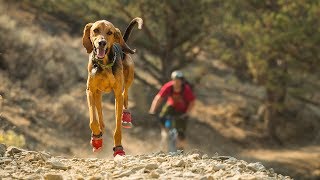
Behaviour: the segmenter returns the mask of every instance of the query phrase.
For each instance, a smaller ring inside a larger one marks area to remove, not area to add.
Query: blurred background
[[[103,112],[107,128],[104,137],[104,153],[92,154],[89,142],[90,138],[89,119],[85,92],[86,86],[88,56],[81,42],[83,28],[87,23],[102,19],[110,21],[123,32],[131,19],[138,16],[144,19],[143,30],[134,30],[128,42],[129,46],[138,50],[133,57],[135,64],[135,79],[129,95],[129,105],[133,115],[134,129],[124,129],[123,144],[128,154],[139,154],[159,151],[160,131],[156,119],[148,114],[149,106],[161,85],[169,80],[171,71],[181,69],[192,84],[197,98],[187,132],[188,144],[187,150],[197,149],[210,155],[218,154],[232,156],[250,161],[260,161],[267,167],[272,167],[277,172],[299,179],[316,179],[320,177],[320,69],[320,1],[306,0],[297,1],[279,0],[251,0],[243,1],[203,0],[197,1],[187,0],[163,1],[127,0],[114,1],[98,0],[94,1],[82,0],[0,0],[0,142],[34,150],[44,150],[54,154],[66,156],[111,158],[113,142],[112,137],[115,124],[114,115],[114,101],[112,94],[103,96]]]

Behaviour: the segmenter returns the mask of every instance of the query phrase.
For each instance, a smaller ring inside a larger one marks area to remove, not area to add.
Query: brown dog
[[[121,144],[122,134],[121,129],[121,125],[126,128],[131,128],[131,116],[128,110],[128,90],[134,78],[134,64],[128,53],[132,54],[136,51],[129,48],[126,42],[135,24],[138,24],[138,28],[141,29],[143,22],[141,18],[135,18],[130,23],[125,32],[124,36],[122,37],[120,30],[111,23],[105,20],[96,21],[95,23],[89,23],[85,26],[82,39],[83,45],[89,54],[87,89],[87,96],[90,118],[90,128],[92,132],[91,143],[94,152],[102,148],[102,135],[105,128],[102,112],[102,92],[110,92],[113,90],[115,98],[115,110],[116,126],[114,134],[114,155],[124,155],[125,153]]]

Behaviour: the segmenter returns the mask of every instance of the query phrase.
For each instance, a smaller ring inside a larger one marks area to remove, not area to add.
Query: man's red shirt
[[[173,89],[173,81],[170,81],[165,84],[162,87],[158,93],[159,96],[163,98],[167,98],[167,100],[166,104],[174,107],[174,109],[178,112],[186,112],[188,107],[189,103],[196,99],[192,91],[190,86],[186,83],[183,83],[183,86],[181,90],[183,92],[174,92]]]

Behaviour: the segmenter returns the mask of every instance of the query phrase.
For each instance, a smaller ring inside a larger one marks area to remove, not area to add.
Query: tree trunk
[[[268,134],[271,138],[279,143],[282,143],[277,134],[277,128],[283,123],[281,118],[285,109],[285,103],[287,91],[287,64],[283,61],[273,59],[269,61],[268,70],[266,86],[266,109],[264,118],[265,126]]]

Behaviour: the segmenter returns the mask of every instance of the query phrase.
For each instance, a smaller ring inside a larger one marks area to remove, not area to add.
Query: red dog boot
[[[124,109],[122,115],[122,127],[127,128],[131,128],[132,126],[131,119],[132,121],[131,114],[129,111],[130,110]]]
[[[117,146],[113,148],[114,153],[113,156],[115,157],[117,155],[124,156],[125,154],[123,147],[120,145],[121,146]]]
[[[102,137],[102,132],[98,135],[96,135],[92,134],[90,143],[93,148],[93,152],[97,152],[102,149],[103,140]]]

